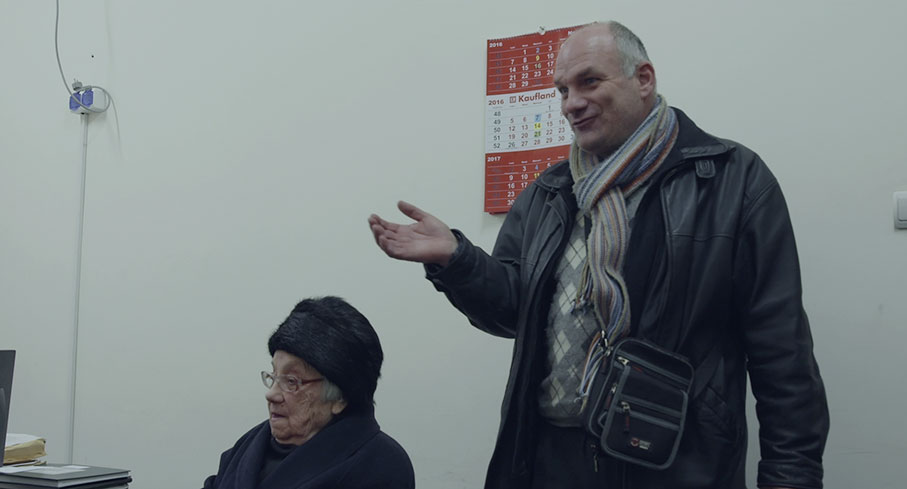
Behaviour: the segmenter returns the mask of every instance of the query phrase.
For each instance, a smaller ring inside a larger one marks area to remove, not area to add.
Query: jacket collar
[[[665,163],[658,173],[662,173],[690,159],[713,158],[734,151],[733,143],[715,137],[699,128],[682,110],[672,107],[678,118],[679,129],[678,138]],[[536,182],[540,186],[550,192],[555,192],[565,187],[571,188],[573,184],[568,161],[564,160],[554,165],[547,171],[543,172]]]
[[[350,457],[379,432],[379,427],[371,413],[351,413],[340,416],[336,421],[326,426],[312,438],[302,445],[293,450],[272,474],[262,481],[261,488],[285,488],[303,486],[312,479],[337,466]]]
[[[364,412],[344,414],[326,426],[307,442],[295,448],[277,468],[260,485],[260,489],[282,489],[302,487],[315,478],[339,466],[376,435],[380,429],[373,415],[373,411],[369,409]],[[250,443],[241,450],[234,454],[235,458],[226,469],[224,475],[218,474],[218,488],[229,489],[256,487],[263,460],[264,454],[271,439],[269,423],[265,421],[253,429],[254,435]]]
[[[718,157],[732,151],[734,147],[732,143],[715,137],[699,128],[681,109],[673,108],[678,118],[679,129],[678,138],[667,161],[664,170],[675,166],[686,160],[693,159]]]

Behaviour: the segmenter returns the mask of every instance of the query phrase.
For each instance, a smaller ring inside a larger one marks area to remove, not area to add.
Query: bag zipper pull
[[[630,429],[630,413],[631,409],[629,404],[625,401],[621,401],[621,406],[623,410],[625,416],[625,420],[624,433],[629,435]]]
[[[599,470],[598,455],[598,445],[593,440],[590,444],[590,445],[593,451],[593,461],[594,471],[597,473]]]

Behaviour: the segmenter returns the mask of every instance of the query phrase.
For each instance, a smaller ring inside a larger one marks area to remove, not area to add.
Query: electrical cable
[[[56,58],[62,81],[71,99],[75,101],[86,110],[93,113],[101,113],[107,110],[112,102],[112,99],[108,91],[102,87],[97,85],[88,85],[74,84],[75,92],[71,91],[69,86],[66,81],[59,54],[58,40],[60,0],[56,0],[55,31],[55,35],[54,39]],[[107,102],[103,108],[97,109],[84,105],[81,100],[81,97],[76,98],[75,93],[83,93],[93,89],[98,89],[106,95]]]
[[[83,85],[76,80],[73,86],[75,92],[71,91],[67,83],[60,58],[59,49],[59,29],[60,1],[56,0],[56,6],[54,36],[54,43],[56,58],[60,75],[71,101],[73,100],[87,112],[80,114],[82,128],[81,155],[81,175],[78,232],[76,247],[75,292],[73,318],[73,332],[70,407],[69,420],[70,434],[67,458],[69,463],[73,463],[76,432],[76,385],[77,379],[81,292],[81,276],[83,257],[83,240],[85,209],[85,200],[87,173],[87,158],[89,117],[90,113],[103,113],[113,104],[116,116],[116,106],[108,91],[102,87],[95,85]],[[107,97],[105,106],[101,108],[90,107],[81,102],[84,95],[93,89],[97,89]]]
[[[78,348],[80,305],[83,238],[84,225],[86,185],[89,114],[85,113],[80,114],[82,129],[81,162],[81,174],[78,236],[76,250],[75,291],[74,306],[73,350],[72,359],[72,387],[70,413],[70,435],[68,451],[68,463],[73,464],[75,437],[76,399],[76,387],[78,360]]]

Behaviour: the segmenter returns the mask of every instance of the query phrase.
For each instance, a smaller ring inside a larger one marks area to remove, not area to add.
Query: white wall
[[[511,0],[438,3],[409,0],[378,2],[62,1],[61,54],[67,77],[105,86],[115,97],[117,111],[91,118],[80,287],[76,287],[81,131],[78,117],[69,114],[53,51],[54,2],[5,1],[0,22],[0,58],[3,62],[0,128],[0,348],[18,349],[10,430],[46,435],[50,461],[73,461],[132,468],[137,489],[198,486],[215,469],[220,452],[266,413],[257,372],[268,366],[265,339],[300,297],[341,294],[372,320],[384,344],[386,362],[377,397],[380,424],[410,451],[420,488],[479,488],[494,441],[511,343],[474,331],[423,278],[419,266],[384,259],[372,242],[365,220],[371,211],[396,218],[395,201],[402,198],[420,204],[490,249],[502,218],[482,214],[483,109],[485,40],[606,18],[620,19],[643,38],[656,65],[661,93],[712,133],[740,140],[760,153],[775,171],[787,195],[800,247],[806,303],[830,402],[832,429],[826,454],[826,487],[902,487],[899,463],[907,454],[903,381],[907,231],[892,230],[891,192],[907,189],[907,169],[903,95],[906,6],[901,2],[728,2],[720,0],[633,2]],[[75,388],[74,424],[69,417]]]

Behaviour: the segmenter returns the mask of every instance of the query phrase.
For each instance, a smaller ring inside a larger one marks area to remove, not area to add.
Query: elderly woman
[[[232,448],[223,453],[217,474],[206,479],[204,489],[219,489],[414,488],[414,473],[408,455],[398,443],[380,430],[374,417],[373,398],[383,359],[383,353],[376,333],[366,318],[348,303],[336,296],[301,301],[269,339],[268,346],[272,359],[272,370],[260,373],[267,390],[269,418],[241,437]]]

